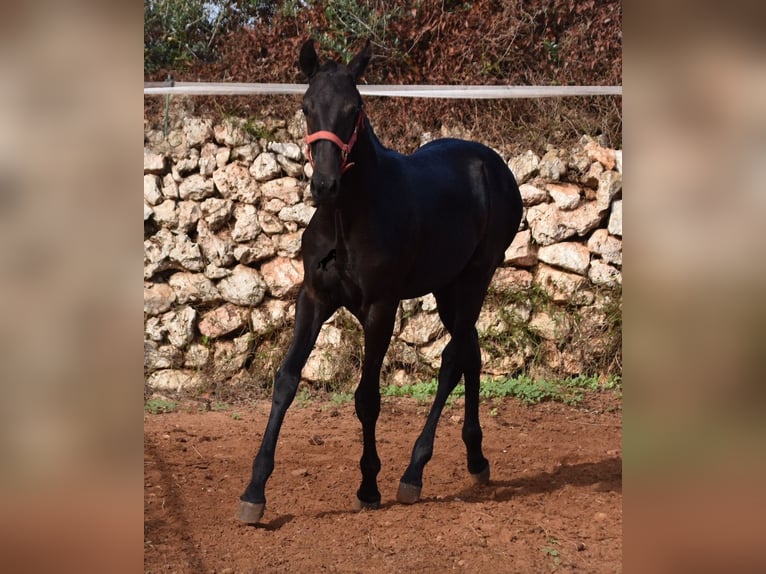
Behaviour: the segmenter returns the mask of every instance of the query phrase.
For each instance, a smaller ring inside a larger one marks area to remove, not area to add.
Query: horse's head
[[[309,78],[309,86],[303,98],[303,112],[306,117],[308,153],[314,169],[311,181],[311,191],[315,202],[319,204],[336,200],[340,187],[340,180],[344,171],[350,167],[348,156],[363,125],[364,117],[361,97],[356,86],[370,59],[371,51],[369,40],[361,51],[346,66],[330,61],[320,65],[312,40],[308,40],[303,45],[300,53],[299,62],[302,71]]]

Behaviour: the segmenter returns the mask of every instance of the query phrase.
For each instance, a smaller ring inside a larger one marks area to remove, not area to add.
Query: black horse
[[[330,61],[321,65],[311,39],[303,44],[298,63],[310,82],[303,99],[309,156],[314,168],[310,188],[317,210],[302,237],[304,281],[298,294],[293,341],[276,376],[271,410],[262,443],[252,467],[252,479],[240,499],[238,518],[245,523],[258,523],[265,509],[265,483],[273,471],[276,442],[286,412],[296,394],[302,372],[323,323],[341,306],[347,308],[363,326],[365,344],[361,379],[355,394],[355,408],[363,430],[363,450],[360,463],[362,479],[357,494],[357,508],[377,508],[381,501],[376,479],[381,466],[376,449],[375,429],[380,409],[379,381],[381,366],[391,339],[399,300],[434,293],[439,315],[452,338],[443,351],[436,397],[398,488],[397,501],[414,504],[420,497],[423,471],[432,454],[436,427],[446,400],[463,375],[465,379],[465,415],[462,437],[466,447],[468,472],[481,484],[489,481],[489,464],[482,452],[482,433],[479,421],[480,348],[475,325],[491,280],[517,230],[522,216],[522,203],[516,180],[500,156],[482,144],[452,139],[434,140],[408,157],[383,147],[374,134],[356,86],[372,56],[369,41],[347,66]]]

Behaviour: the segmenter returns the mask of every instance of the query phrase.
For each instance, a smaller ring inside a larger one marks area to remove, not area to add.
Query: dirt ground
[[[267,508],[261,526],[245,526],[234,519],[238,498],[248,481],[251,463],[268,415],[269,403],[264,400],[248,411],[200,412],[194,405],[170,414],[145,414],[144,561],[146,573],[201,573],[322,572],[363,573],[440,572],[527,573],[562,572],[613,573],[622,571],[622,486],[621,411],[618,399],[604,392],[575,407],[552,403],[525,407],[513,398],[481,405],[485,456],[490,460],[492,476],[489,486],[474,486],[467,472],[461,435],[462,407],[459,401],[446,409],[437,432],[434,455],[425,472],[422,500],[411,507],[395,503],[396,489],[428,407],[412,399],[384,400],[378,427],[378,449],[383,464],[378,483],[382,494],[382,509],[359,512],[351,509],[360,478],[361,431],[352,404],[314,403],[293,406],[288,412],[278,445],[275,470],[267,486]]]

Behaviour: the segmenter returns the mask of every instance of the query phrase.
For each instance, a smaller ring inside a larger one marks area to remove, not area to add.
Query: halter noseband
[[[304,140],[307,145],[307,153],[308,159],[312,167],[314,167],[314,163],[311,151],[311,144],[319,140],[328,140],[335,144],[341,151],[341,164],[340,168],[342,174],[355,165],[354,163],[348,163],[348,157],[352,149],[356,142],[358,134],[363,128],[365,114],[363,106],[359,112],[354,130],[348,142],[344,143],[335,133],[325,130],[321,130],[305,136]]]

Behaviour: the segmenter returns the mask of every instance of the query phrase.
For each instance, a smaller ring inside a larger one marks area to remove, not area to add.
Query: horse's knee
[[[273,396],[273,403],[277,406],[289,407],[295,398],[300,381],[300,376],[289,372],[280,368],[275,378]]]
[[[379,391],[360,384],[355,393],[355,408],[358,417],[363,424],[366,422],[375,422],[379,416],[381,401]]]

